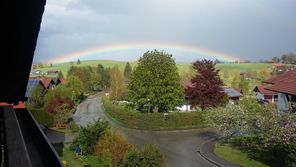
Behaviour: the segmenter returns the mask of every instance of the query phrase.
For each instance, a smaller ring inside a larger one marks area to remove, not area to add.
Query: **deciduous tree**
[[[126,89],[124,82],[124,78],[123,78],[122,74],[117,65],[111,69],[111,87],[110,85],[111,91],[111,99],[114,100],[121,100],[123,97],[125,93]]]
[[[184,100],[184,89],[180,82],[180,78],[176,64],[174,60],[171,55],[161,51],[154,50],[146,52],[138,61],[138,65],[133,71],[128,87],[128,98],[139,110],[144,111],[151,111],[152,108],[154,112],[166,112],[170,110],[174,110],[176,106],[181,106]]]
[[[186,96],[188,97],[191,107],[199,106],[203,109],[207,107],[216,107],[223,104],[225,102],[224,98],[225,94],[222,87],[223,86],[223,82],[220,78],[219,74],[219,70],[215,70],[215,64],[213,61],[207,60],[203,60],[201,61],[197,61],[193,63],[193,68],[196,70],[196,74],[191,80],[192,85],[187,87],[186,90]]]

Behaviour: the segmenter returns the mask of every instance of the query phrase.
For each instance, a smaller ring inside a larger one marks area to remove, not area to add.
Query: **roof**
[[[269,85],[259,85],[255,87],[254,91],[256,92],[260,92],[261,94],[268,95],[274,95],[278,93],[268,90],[264,89]]]
[[[269,83],[272,83],[272,85],[265,88],[265,89],[277,92],[289,94],[294,95],[296,95],[296,68],[295,68],[291,70],[279,75],[276,77],[268,80]]]
[[[267,83],[274,84],[277,82],[286,82],[293,78],[294,76],[295,78],[296,72],[296,68],[295,68],[293,69],[292,69],[284,73],[280,74],[265,81],[263,82]]]
[[[48,88],[50,83],[54,81],[50,78],[42,78],[41,80],[41,84],[46,88]]]
[[[224,88],[224,92],[229,96],[227,97],[239,97],[244,96],[242,94],[233,88]]]
[[[25,97],[30,97],[30,96],[35,89],[38,85],[39,83],[40,85],[40,80],[38,79],[30,79],[28,82],[25,94]]]

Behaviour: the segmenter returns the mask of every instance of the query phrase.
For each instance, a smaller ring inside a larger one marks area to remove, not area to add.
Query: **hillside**
[[[244,63],[240,64],[217,64],[216,67],[222,71],[220,72],[226,71],[230,72],[228,73],[247,71],[258,71],[265,68],[266,69],[271,69],[272,65],[273,64],[261,63]],[[81,64],[77,65],[76,63],[73,63],[73,66],[91,66],[95,67],[99,64],[101,64],[105,67],[109,67],[111,68],[116,65],[118,65],[121,71],[123,71],[125,66],[126,62],[117,61],[109,60],[89,60],[85,61],[81,61]],[[61,70],[65,77],[67,74],[67,72],[71,65],[70,63],[60,63],[58,64],[53,64],[52,67],[48,66],[46,66],[43,68],[39,68],[37,69],[45,72],[49,70]],[[180,73],[184,72],[188,70],[191,64],[177,64]],[[133,68],[134,67],[136,66],[136,62],[130,62]]]

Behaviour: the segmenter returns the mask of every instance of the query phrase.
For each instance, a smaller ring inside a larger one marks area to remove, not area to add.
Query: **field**
[[[257,71],[257,72],[262,69],[266,69],[270,70],[272,66],[272,64],[262,63],[243,63],[239,64],[217,64],[216,67],[221,70],[221,73],[223,76],[223,72],[227,70],[230,75],[236,72],[253,71]],[[107,60],[89,60],[87,61],[81,61],[81,64],[79,64],[73,63],[72,65],[75,66],[91,66],[95,67],[99,64],[101,64],[105,67],[112,67],[116,65],[118,65],[121,71],[124,69],[126,62]],[[67,73],[67,72],[71,65],[72,64],[68,63],[70,62],[66,63],[53,64],[51,68],[50,66],[46,64],[44,68],[38,68],[40,69],[37,69],[45,72],[48,70],[61,70],[65,77]],[[180,73],[186,72],[188,71],[191,64],[177,64]],[[136,66],[136,62],[130,62],[130,63],[134,68]]]

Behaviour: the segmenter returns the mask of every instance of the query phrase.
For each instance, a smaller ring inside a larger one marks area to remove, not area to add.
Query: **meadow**
[[[45,72],[49,70],[61,70],[65,77],[67,74],[67,72],[71,66],[71,65],[76,66],[91,66],[95,67],[99,64],[101,64],[105,67],[111,67],[111,68],[116,65],[118,65],[120,70],[123,71],[126,63],[127,62],[108,60],[85,60],[87,61],[81,61],[81,63],[79,64],[75,63],[77,62],[69,63],[70,62],[64,63],[52,64],[52,68],[50,65],[46,65],[45,64],[43,68],[39,68],[37,69]],[[227,71],[230,75],[234,73],[240,72],[253,71],[257,71],[257,72],[263,69],[267,69],[270,71],[272,67],[272,64],[264,63],[240,63],[238,64],[218,64],[217,63],[216,68],[220,70],[220,74],[223,75],[224,71]],[[177,66],[179,70],[180,74],[189,71],[191,64],[177,63]],[[136,66],[136,62],[130,62],[131,66],[134,67]]]

